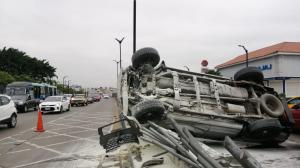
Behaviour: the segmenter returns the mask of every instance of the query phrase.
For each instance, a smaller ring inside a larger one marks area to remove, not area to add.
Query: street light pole
[[[62,91],[64,95],[64,90],[65,78],[69,77],[66,75],[67,76],[63,76],[63,82]]]
[[[120,40],[116,38],[114,39],[119,43],[120,53],[120,61],[119,59],[120,65],[120,72],[121,70],[121,66],[122,68],[121,61],[122,63],[121,59],[122,61],[121,56],[121,47],[122,41],[123,41],[125,37],[124,37]]]
[[[70,94],[70,81],[72,80],[68,80],[68,94]]]
[[[136,0],[134,0],[133,9],[133,53],[137,52],[136,51]]]
[[[114,60],[112,61],[116,62],[117,68],[117,79],[118,77],[118,67],[119,61]]]
[[[244,47],[246,46],[240,45],[238,45],[238,46],[243,48],[246,53],[246,67],[248,67],[248,50]]]

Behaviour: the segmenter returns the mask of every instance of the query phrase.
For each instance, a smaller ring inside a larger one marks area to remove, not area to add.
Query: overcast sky
[[[31,56],[48,60],[50,64],[57,68],[57,74],[61,82],[62,76],[67,75],[72,84],[80,84],[86,87],[107,86],[116,86],[116,65],[112,59],[119,59],[119,47],[114,38],[125,37],[122,47],[123,62],[126,66],[131,65],[133,16],[133,0],[0,0],[0,48],[5,46],[17,48],[27,53]],[[236,45],[243,44],[250,51],[285,41],[300,41],[300,0],[294,0],[192,0],[137,0],[137,48],[148,47],[154,47],[159,51],[161,58],[167,65],[183,69],[183,65],[189,66],[191,70],[199,72],[201,60],[207,59],[211,68],[245,52]]]

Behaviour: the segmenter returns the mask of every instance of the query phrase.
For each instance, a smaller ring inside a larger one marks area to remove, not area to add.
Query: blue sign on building
[[[272,64],[267,64],[263,65],[257,67],[262,71],[267,70],[271,70],[272,68]]]

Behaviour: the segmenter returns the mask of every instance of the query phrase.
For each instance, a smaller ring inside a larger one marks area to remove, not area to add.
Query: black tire
[[[265,143],[268,142],[276,142],[282,131],[282,127],[278,119],[261,119],[250,123],[247,127],[247,132],[246,136],[250,141],[257,142]],[[285,140],[284,138],[283,142]],[[283,141],[281,140],[280,140],[281,142]]]
[[[10,119],[9,123],[7,124],[8,128],[15,128],[17,124],[17,116],[14,114],[13,114]]]
[[[154,67],[159,63],[160,59],[160,57],[158,51],[156,49],[148,47],[140,49],[134,53],[131,60],[132,60],[132,66],[136,69],[140,67],[145,64],[149,64],[153,66]]]
[[[234,78],[234,80],[239,81],[243,80],[246,81],[251,81],[259,84],[263,84],[264,76],[260,69],[256,67],[248,67],[244,68],[235,73]]]
[[[60,109],[59,113],[62,113],[63,111],[63,106],[61,106]]]
[[[25,104],[24,107],[22,111],[23,112],[25,113],[28,112],[28,108]]]
[[[137,120],[142,124],[148,121],[149,120],[156,120],[160,118],[161,118],[164,113],[165,109],[163,105],[160,101],[154,99],[152,100],[146,100],[139,103],[135,105],[132,109],[132,113]]]
[[[67,111],[70,111],[71,104],[70,106],[69,104]]]
[[[260,97],[261,101],[261,105],[262,111],[269,115],[270,117],[274,117],[277,118],[283,115],[284,111],[284,108],[282,102],[275,96],[271,94],[264,94]]]
[[[33,109],[35,111],[40,107],[38,106],[40,105],[36,104]]]

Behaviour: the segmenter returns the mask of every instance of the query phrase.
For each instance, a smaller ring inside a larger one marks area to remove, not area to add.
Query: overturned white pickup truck
[[[225,136],[229,136],[234,139],[243,141],[276,144],[285,141],[289,136],[293,121],[292,117],[288,110],[285,100],[280,99],[277,93],[271,88],[264,86],[263,81],[263,74],[256,67],[249,67],[238,71],[235,75],[234,80],[218,76],[191,72],[168,67],[163,60],[159,65],[160,57],[156,50],[152,48],[144,48],[137,51],[132,57],[132,65],[125,69],[119,77],[119,100],[122,105],[122,110],[125,115],[129,116],[133,116],[142,124],[151,121],[159,125],[168,129],[175,130],[166,118],[166,115],[171,116],[180,125],[186,126],[194,136],[208,139],[223,140]]]

